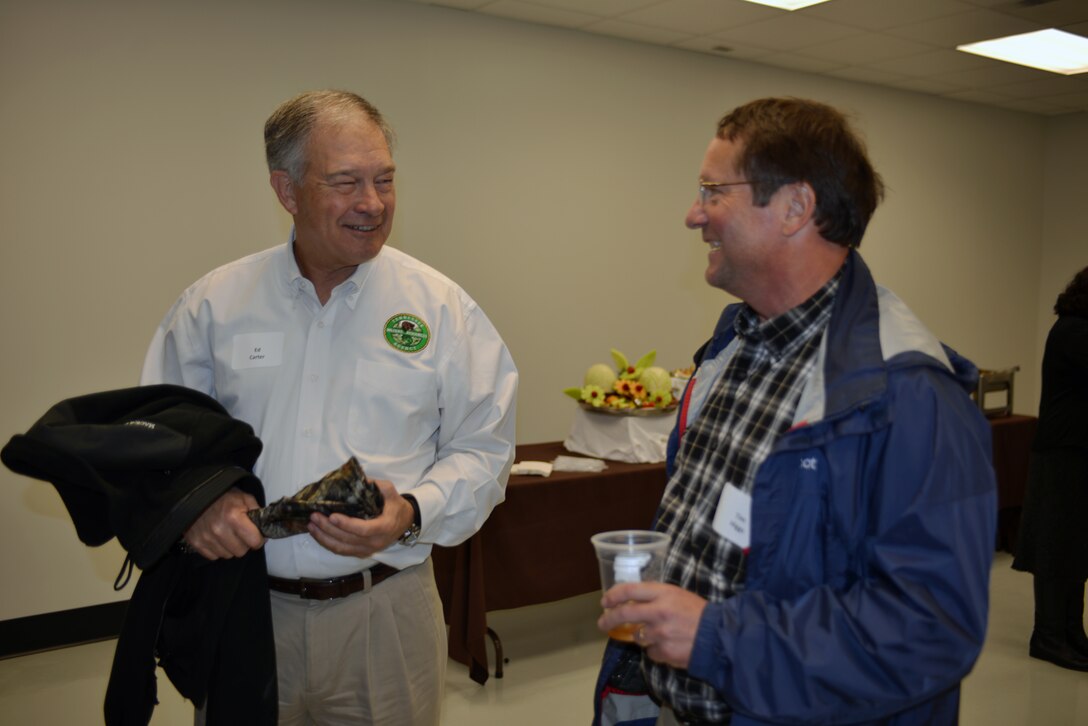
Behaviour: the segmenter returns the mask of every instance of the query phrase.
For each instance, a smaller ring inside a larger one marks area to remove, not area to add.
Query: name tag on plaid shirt
[[[744,492],[735,485],[727,483],[722,492],[712,524],[714,531],[747,552],[750,544],[750,520],[752,499],[750,494]]]

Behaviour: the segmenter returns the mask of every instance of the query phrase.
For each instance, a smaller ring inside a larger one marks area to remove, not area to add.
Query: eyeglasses
[[[726,182],[710,182],[700,180],[699,185],[697,199],[700,206],[705,207],[710,200],[713,192],[721,187],[726,187],[751,184],[754,182],[748,181]]]

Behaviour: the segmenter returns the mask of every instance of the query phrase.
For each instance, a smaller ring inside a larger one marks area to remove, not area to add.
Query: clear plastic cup
[[[596,534],[590,537],[598,558],[602,589],[606,591],[616,584],[626,582],[663,581],[664,565],[670,542],[668,534],[646,530],[620,530]],[[609,631],[609,636],[618,640],[632,642],[639,623],[625,623]]]

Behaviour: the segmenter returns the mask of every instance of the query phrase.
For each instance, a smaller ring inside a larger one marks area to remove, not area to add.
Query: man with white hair
[[[282,104],[265,123],[265,139],[271,185],[295,224],[289,242],[211,271],[185,291],[158,328],[146,358],[142,381],[182,384],[216,397],[232,415],[251,424],[265,446],[255,468],[270,501],[291,494],[355,456],[382,491],[383,514],[368,521],[339,514],[312,514],[306,535],[266,541],[245,513],[258,505],[253,497],[235,489],[214,502],[184,535],[186,544],[208,559],[238,557],[263,546],[268,565],[276,649],[281,724],[438,724],[446,656],[445,625],[429,556],[432,544],[454,545],[474,534],[502,499],[513,455],[517,372],[505,344],[485,314],[459,286],[428,266],[385,244],[391,229],[396,201],[391,129],[374,106],[352,92],[324,91],[303,94]]]

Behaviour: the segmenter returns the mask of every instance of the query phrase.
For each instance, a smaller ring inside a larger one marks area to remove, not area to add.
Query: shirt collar
[[[296,232],[294,227],[292,227],[287,245],[286,266],[286,281],[291,289],[296,292],[300,292],[305,286],[305,279],[302,275],[297,263],[294,252],[294,248],[296,240]]]
[[[739,337],[752,344],[765,346],[773,357],[778,359],[795,351],[816,332],[822,329],[830,315],[832,305],[842,272],[841,268],[836,274],[806,301],[780,315],[762,322],[757,314],[747,303],[743,306],[734,320],[734,329]]]
[[[344,294],[344,299],[349,308],[354,309],[363,286],[375,262],[381,254],[380,250],[378,255],[364,263],[360,264],[349,278],[335,288],[334,295]],[[296,229],[292,227],[287,246],[286,265],[287,264],[285,281],[295,298],[304,291],[313,289],[312,285],[302,274],[297,262],[294,252],[296,241]]]

